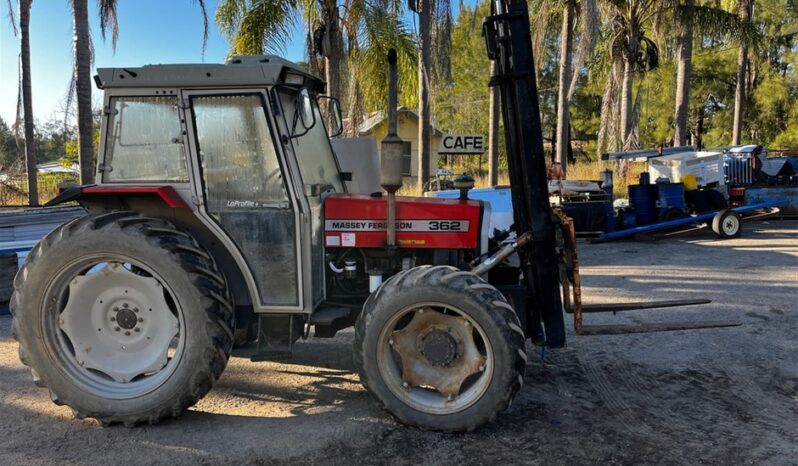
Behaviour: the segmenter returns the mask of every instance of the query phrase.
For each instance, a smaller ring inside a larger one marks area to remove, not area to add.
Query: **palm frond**
[[[204,55],[207,48],[207,44],[209,35],[209,18],[206,4],[204,0],[192,0],[200,9],[203,19],[203,29],[202,54],[204,60]]]
[[[107,31],[110,30],[111,36],[112,47],[115,51],[118,40],[119,30],[117,11],[117,0],[98,0],[100,29],[103,40],[107,39],[106,38]]]
[[[365,105],[367,111],[381,110],[387,107],[386,84],[388,80],[387,69],[385,62],[388,50],[392,48],[396,49],[398,58],[397,63],[399,75],[399,100],[401,105],[410,106],[417,106],[418,86],[418,46],[411,33],[402,21],[401,17],[391,15],[389,12],[380,8],[368,7],[363,21],[362,34],[360,38],[360,50],[353,60],[359,67],[356,77],[360,79],[363,100],[369,104]]]
[[[293,16],[298,10],[298,1],[290,0],[223,0],[217,7],[215,18],[216,23],[231,43],[231,55],[255,55],[264,53],[265,51],[276,52],[282,51],[290,34],[290,30],[293,25]]]
[[[9,20],[13,34],[16,37],[19,33],[17,26],[15,15],[13,7],[11,0],[7,0],[7,16]]]
[[[680,5],[675,8],[675,14],[678,21],[690,22],[705,35],[719,40],[728,39],[734,39],[743,41],[748,45],[753,45],[762,41],[763,37],[752,21],[743,21],[738,15],[716,7],[696,5],[690,6]]]

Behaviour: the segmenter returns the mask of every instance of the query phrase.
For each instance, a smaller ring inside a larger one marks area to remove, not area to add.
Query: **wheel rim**
[[[416,410],[431,414],[444,415],[457,413],[471,406],[483,396],[491,382],[494,370],[494,359],[493,350],[483,328],[473,319],[460,309],[439,303],[422,303],[404,309],[392,317],[383,328],[379,336],[377,356],[380,373],[390,391],[405,404]]]
[[[103,255],[76,260],[56,274],[45,292],[46,313],[44,311],[43,334],[52,355],[60,361],[59,368],[84,391],[103,398],[126,399],[142,396],[158,388],[172,375],[184,352],[185,345],[183,312],[174,294],[163,279],[142,263],[120,255]]]
[[[722,228],[725,234],[732,236],[736,233],[739,228],[740,221],[737,217],[733,215],[728,215],[722,222]]]

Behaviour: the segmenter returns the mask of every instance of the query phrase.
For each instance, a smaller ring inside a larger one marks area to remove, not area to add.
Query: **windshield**
[[[316,123],[303,135],[292,139],[294,148],[304,185],[331,185],[335,191],[340,193],[344,192],[338,169],[319,107],[316,99],[311,99]],[[281,91],[279,93],[286,123],[289,130],[293,127],[294,118],[296,93]],[[296,131],[303,132],[302,124],[298,121]]]

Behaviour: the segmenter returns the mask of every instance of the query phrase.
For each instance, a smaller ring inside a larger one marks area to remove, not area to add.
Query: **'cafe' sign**
[[[441,139],[438,154],[481,154],[485,152],[485,136],[477,134],[446,134]]]

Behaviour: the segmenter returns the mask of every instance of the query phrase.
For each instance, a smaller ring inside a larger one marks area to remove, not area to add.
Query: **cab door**
[[[253,302],[255,309],[264,312],[306,312],[303,288],[300,234],[300,208],[296,201],[286,163],[277,144],[278,139],[268,107],[266,94],[259,90],[222,92],[184,92],[184,99],[188,106],[194,137],[195,160],[196,188],[201,212],[210,227],[215,228],[244,271],[250,290],[256,290]]]
[[[299,174],[297,182],[301,186],[300,199],[303,210],[309,214],[303,218],[303,229],[308,247],[305,253],[309,259],[304,263],[310,285],[309,297],[314,307],[326,298],[325,270],[326,271],[323,229],[323,200],[328,194],[344,192],[344,188],[320,107],[316,97],[311,97],[312,122],[309,128],[304,127],[296,114],[301,106],[298,102],[298,89],[281,88],[272,90],[275,103],[279,102],[280,114],[277,118],[285,133],[292,136],[285,139],[283,147],[288,159],[294,164]]]

